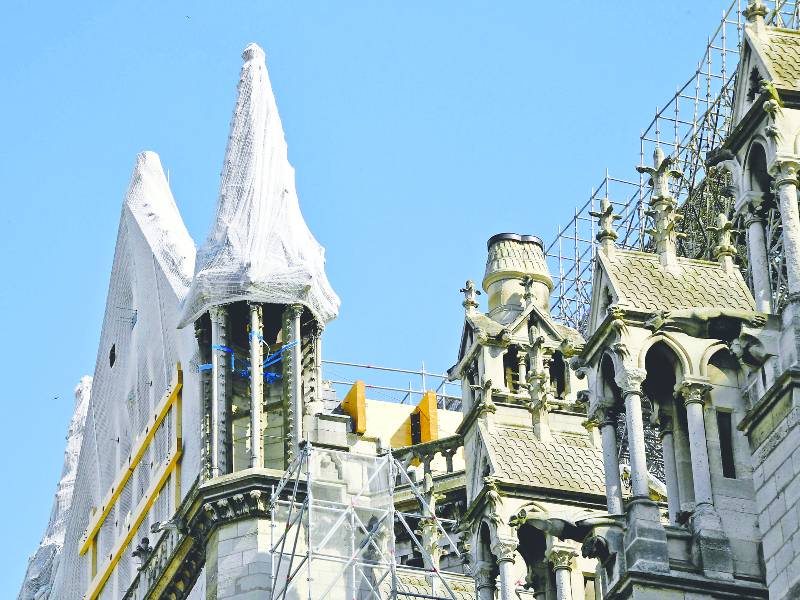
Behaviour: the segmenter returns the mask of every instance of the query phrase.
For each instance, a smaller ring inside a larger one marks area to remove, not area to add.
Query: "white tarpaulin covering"
[[[194,280],[184,303],[181,326],[189,325],[212,306],[244,300],[278,304],[300,303],[309,308],[320,321],[328,322],[338,314],[339,299],[331,287],[324,272],[324,250],[310,232],[300,211],[295,185],[294,168],[289,164],[283,130],[267,72],[263,49],[252,43],[244,51],[236,108],[233,117],[223,169],[216,219],[208,238],[198,253]]]
[[[30,559],[18,600],[38,600],[48,597],[51,591],[53,576],[58,567],[65,536],[67,520],[71,508],[79,455],[83,439],[84,429],[91,388],[92,378],[84,375],[75,389],[75,407],[69,426],[61,478],[58,484],[48,525],[39,547]]]

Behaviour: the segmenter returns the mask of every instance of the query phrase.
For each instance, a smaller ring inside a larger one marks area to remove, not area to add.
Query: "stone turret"
[[[488,257],[482,287],[488,296],[489,316],[501,322],[509,322],[521,313],[529,300],[544,310],[548,309],[549,297],[553,284],[545,259],[542,240],[537,237],[512,233],[501,233],[493,236],[487,242]]]

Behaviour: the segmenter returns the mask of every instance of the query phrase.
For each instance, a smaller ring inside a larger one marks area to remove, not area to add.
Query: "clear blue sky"
[[[311,230],[327,249],[329,279],[343,300],[340,317],[326,329],[325,357],[415,368],[424,360],[429,368],[442,371],[455,361],[462,311],[458,290],[466,278],[482,278],[486,238],[499,231],[517,231],[549,238],[602,177],[605,168],[629,177],[638,161],[638,136],[655,110],[689,76],[728,1],[665,0],[600,2],[349,1],[332,2],[169,0],[55,2],[6,0],[0,10],[0,168],[2,280],[0,307],[3,421],[0,450],[5,543],[0,546],[0,598],[15,598],[26,564],[46,525],[62,461],[65,434],[78,378],[93,371],[121,204],[137,151],[156,150],[169,171],[176,200],[195,242],[203,241],[212,218],[243,47],[253,40],[264,47],[298,182],[301,206]]]

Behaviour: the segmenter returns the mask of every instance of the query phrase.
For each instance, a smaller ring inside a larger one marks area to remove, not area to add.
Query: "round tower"
[[[528,281],[530,301],[543,310],[549,310],[549,296],[553,286],[544,255],[544,248],[541,239],[535,236],[510,233],[502,233],[492,236],[487,243],[488,256],[482,286],[488,297],[489,311],[491,315],[505,311],[518,314],[526,307],[526,280]]]

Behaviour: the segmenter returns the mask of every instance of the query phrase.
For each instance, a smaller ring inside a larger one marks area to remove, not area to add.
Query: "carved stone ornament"
[[[672,199],[668,184],[670,178],[682,179],[684,175],[680,172],[671,168],[674,161],[673,156],[665,157],[662,149],[657,145],[654,154],[654,168],[643,164],[635,169],[640,173],[650,175],[650,183],[652,190],[651,202],[663,199]]]
[[[502,500],[499,490],[496,484],[496,479],[491,476],[486,476],[483,481],[486,487],[485,500],[485,505],[484,514],[495,527],[503,525],[503,521],[501,516]]]
[[[581,546],[581,553],[583,557],[598,559],[603,564],[606,562],[610,555],[610,551],[608,541],[604,538],[598,535],[591,534],[586,537]]]
[[[547,557],[553,565],[553,569],[571,569],[573,565],[574,559],[578,556],[576,551],[568,549],[552,549],[547,553]]]
[[[687,405],[695,403],[704,404],[708,393],[713,388],[709,384],[698,382],[684,381],[676,386],[676,390],[679,396],[684,399],[684,404]]]
[[[611,426],[616,428],[617,422],[616,417],[611,405],[603,402],[596,405],[588,416],[588,418],[584,423],[584,427],[590,430],[596,427]]]
[[[512,539],[501,538],[491,545],[491,551],[499,562],[505,562],[503,561],[513,562],[515,558],[515,553],[518,547],[518,542]]]
[[[496,413],[497,408],[492,399],[494,388],[493,389],[491,379],[486,378],[482,382],[481,388],[482,390],[481,399],[478,405],[478,414],[480,415]]]
[[[608,198],[602,198],[600,205],[600,211],[590,211],[590,216],[597,218],[599,223],[599,230],[596,236],[597,241],[602,242],[608,240],[614,242],[618,236],[614,228],[614,222],[622,218],[622,216],[613,213],[613,206]]]
[[[747,21],[752,23],[759,18],[763,19],[768,15],[768,10],[765,4],[760,0],[751,0],[747,7],[741,12]]]
[[[475,283],[471,280],[466,280],[465,287],[458,290],[464,294],[464,300],[462,304],[467,312],[477,309],[479,305],[475,297],[481,294],[481,292],[475,288]]]
[[[782,160],[775,163],[773,167],[774,172],[774,181],[773,185],[776,190],[780,187],[786,185],[792,185],[796,187],[798,184],[798,170],[800,170],[800,166],[797,162],[790,160]]]
[[[721,213],[717,216],[716,225],[707,227],[706,230],[717,234],[717,244],[714,248],[714,258],[718,260],[724,256],[734,256],[738,253],[733,243],[733,234],[740,232],[734,230],[732,222],[727,218],[725,214]]]
[[[646,370],[633,367],[626,367],[615,373],[615,381],[621,390],[624,396],[633,393],[641,393],[641,387],[647,375]]]

